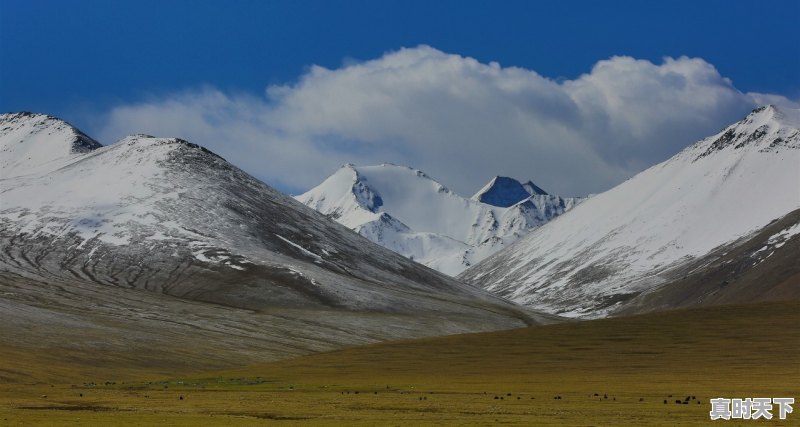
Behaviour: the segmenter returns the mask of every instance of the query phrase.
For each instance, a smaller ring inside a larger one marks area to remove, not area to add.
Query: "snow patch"
[[[315,259],[316,261],[320,262],[324,261],[322,257],[308,250],[286,238],[278,234],[274,235],[288,244],[296,248],[306,255]]]

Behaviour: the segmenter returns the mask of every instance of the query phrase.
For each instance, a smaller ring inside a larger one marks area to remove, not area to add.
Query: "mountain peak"
[[[773,124],[784,127],[800,128],[800,109],[796,109],[780,107],[772,104],[768,104],[757,108],[753,110],[743,119],[732,126],[740,127],[754,124],[758,125]]]
[[[50,164],[57,159],[77,154],[86,153],[102,147],[102,145],[68,123],[55,117],[43,114],[23,112],[0,114],[0,169],[4,178],[12,177],[31,173]]]
[[[800,149],[800,110],[796,109],[780,108],[773,105],[767,105],[755,109],[743,119],[723,129],[720,133],[700,141],[685,150],[688,155],[693,156],[695,161],[718,152],[734,152],[738,150],[746,151],[755,150],[761,152],[776,152],[785,148],[792,149]]]
[[[518,181],[512,178],[500,176],[495,176],[492,180],[472,197],[473,200],[495,206],[500,207],[509,207],[531,196],[527,189]]]
[[[198,150],[205,154],[224,160],[222,157],[210,150],[198,144],[193,143],[181,138],[175,137],[157,137],[145,134],[136,134],[125,137],[116,144],[141,147],[160,146],[168,146],[172,145],[176,149],[185,148],[193,150]]]
[[[0,138],[3,138],[1,147],[5,148],[12,136],[18,139],[17,143],[24,143],[28,145],[42,143],[37,141],[29,141],[24,137],[28,134],[38,134],[45,133],[49,136],[60,136],[56,133],[63,133],[66,138],[54,141],[51,145],[67,143],[70,153],[84,153],[102,147],[102,145],[65,121],[56,117],[44,114],[28,112],[0,113]]]

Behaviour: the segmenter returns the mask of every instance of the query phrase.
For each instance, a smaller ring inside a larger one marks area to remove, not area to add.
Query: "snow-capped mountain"
[[[569,210],[583,199],[577,198],[564,198],[548,194],[530,182],[524,185],[510,178],[496,177],[471,199],[460,196],[420,171],[411,168],[385,163],[377,166],[356,166],[349,164],[343,166],[318,186],[295,198],[302,203],[326,215],[374,242],[416,261],[447,274],[454,275],[506,246],[534,228]]]
[[[548,193],[530,181],[523,184],[513,178],[496,176],[470,199],[483,203],[499,207],[510,207],[533,196],[548,196]]]
[[[180,139],[135,135],[104,147],[62,121],[46,115],[19,113],[0,115],[0,151],[4,163],[0,191],[0,272],[42,284],[62,283],[61,289],[94,286],[93,294],[111,287],[248,310],[296,310],[284,318],[295,319],[307,315],[306,323],[324,311],[359,313],[365,330],[347,329],[358,338],[367,333],[371,340],[400,336],[416,336],[513,327],[532,322],[535,316],[478,288],[462,284],[372,243],[252,177],[206,149]],[[34,290],[19,286],[13,292],[1,293],[2,299]],[[379,313],[392,314],[389,324],[381,324]],[[65,291],[64,298],[77,293]]]
[[[609,191],[593,197],[565,215],[537,229],[514,244],[463,273],[459,278],[531,307],[565,315],[598,317],[620,309],[626,302],[699,270],[713,261],[709,254],[722,256],[775,220],[800,208],[800,111],[767,106],[755,110],[744,119],[692,145],[670,159],[646,170]],[[795,226],[785,231],[790,234],[800,232],[800,227]]]

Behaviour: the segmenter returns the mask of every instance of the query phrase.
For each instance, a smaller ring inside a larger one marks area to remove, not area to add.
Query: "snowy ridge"
[[[460,278],[523,304],[551,312],[572,316],[599,317],[618,309],[624,302],[673,278],[682,266],[724,245],[729,245],[761,229],[774,220],[800,207],[800,131],[798,127],[798,111],[790,110],[781,111],[771,105],[755,110],[743,120],[687,148],[672,158],[648,169],[609,191],[593,197],[566,215],[536,230],[513,245],[463,273]]]
[[[529,194],[534,195],[547,195],[549,194],[536,185],[531,181],[526,182],[522,184],[522,185]]]
[[[567,211],[583,200],[579,198],[564,198],[547,194],[530,182],[529,187],[536,190],[536,194],[529,193],[523,185],[513,179],[496,177],[484,189],[471,199],[462,197],[420,171],[406,167],[386,163],[376,166],[356,166],[349,164],[343,166],[318,186],[296,197],[298,201],[326,215],[374,242],[416,261],[447,274],[454,275],[514,241],[534,228]]]

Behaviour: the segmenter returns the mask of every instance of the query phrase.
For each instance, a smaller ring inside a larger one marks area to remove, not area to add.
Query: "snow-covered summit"
[[[460,278],[523,304],[564,315],[597,317],[618,309],[625,302],[685,274],[687,268],[715,250],[729,246],[763,228],[772,221],[800,208],[800,124],[798,111],[766,106],[755,110],[742,120],[688,147],[673,157],[642,172],[607,192],[592,197],[566,215],[533,231],[516,243],[463,273]]]
[[[300,202],[334,219],[375,242],[435,269],[450,274],[456,274],[513,241],[530,230],[571,209],[580,199],[528,193],[520,183],[515,180],[519,196],[516,202],[508,206],[497,206],[458,195],[420,170],[388,163],[374,166],[356,166],[349,164],[343,166],[318,186],[297,197]]]
[[[685,150],[679,158],[686,156],[696,156],[695,160],[719,151],[727,151],[745,149],[757,149],[763,151],[778,151],[784,148],[800,148],[797,136],[800,125],[800,109],[779,109],[772,105],[756,108],[744,119],[727,127],[717,135],[700,141]]]
[[[499,207],[509,207],[533,195],[534,188],[538,188],[529,181],[531,186],[527,188],[517,180],[508,177],[496,176],[485,186],[474,195],[470,199],[480,202]]]
[[[64,121],[51,116],[25,112],[0,114],[0,178],[4,178],[26,174],[44,170],[53,165],[55,160],[85,153],[103,146]]]

